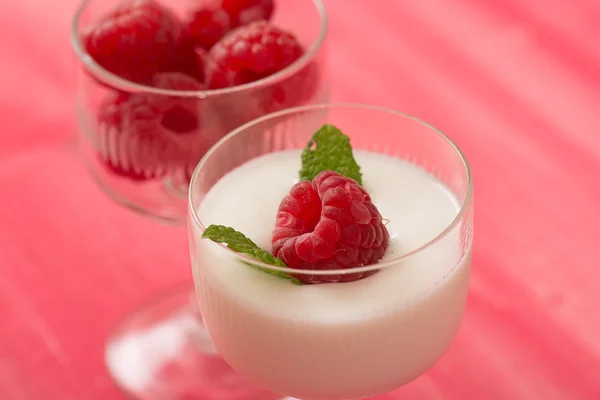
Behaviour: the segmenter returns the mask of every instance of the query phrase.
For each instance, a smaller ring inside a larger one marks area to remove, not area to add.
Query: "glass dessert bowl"
[[[71,32],[71,41],[77,60],[76,116],[84,161],[101,188],[115,201],[146,216],[173,223],[184,223],[187,212],[187,191],[193,169],[207,150],[234,128],[261,116],[287,107],[327,101],[326,67],[325,63],[327,22],[322,0],[275,1],[271,0],[187,0],[162,2],[151,0],[84,0],[76,11]],[[215,353],[202,325],[202,321],[189,290],[180,289],[159,294],[124,321],[108,341],[106,355],[109,372],[126,394],[135,398],[162,399],[265,399],[276,398],[238,378]],[[169,332],[171,339],[158,340],[159,332]]]
[[[248,3],[248,0],[197,0],[201,11],[196,11],[188,0],[159,3],[153,0],[85,0],[77,11],[72,29],[72,44],[78,60],[76,110],[85,159],[94,176],[109,195],[122,204],[148,215],[168,220],[180,221],[185,218],[187,189],[192,171],[208,148],[235,127],[265,114],[293,106],[326,101],[325,58],[326,14],[321,0],[280,1],[276,6],[269,22],[260,20],[228,31],[211,47],[197,43],[207,38],[193,34],[205,18],[203,4]],[[171,37],[154,44],[155,37]],[[156,31],[143,31],[154,27]],[[249,3],[266,3],[253,0]]]
[[[473,183],[468,163],[456,145],[439,131],[413,117],[382,108],[360,105],[331,104],[299,107],[264,116],[237,129],[218,142],[202,159],[192,178],[189,193],[189,224],[191,253],[196,292],[204,323],[218,353],[235,369],[259,385],[280,394],[303,399],[357,399],[391,392],[427,371],[446,352],[458,330],[466,302],[471,265],[473,226]],[[351,146],[349,158],[346,138]]]

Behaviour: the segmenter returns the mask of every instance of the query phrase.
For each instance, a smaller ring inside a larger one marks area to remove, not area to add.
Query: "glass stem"
[[[191,316],[190,320],[186,327],[189,334],[195,339],[194,341],[203,352],[217,353],[216,352],[211,339],[203,323],[201,313],[196,300],[194,293],[191,292],[188,306],[183,310]]]

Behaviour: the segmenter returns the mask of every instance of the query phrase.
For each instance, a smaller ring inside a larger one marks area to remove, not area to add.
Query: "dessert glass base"
[[[111,376],[128,397],[143,400],[196,400],[294,400],[264,390],[233,370],[215,351],[204,327],[198,310],[195,306],[193,291],[186,285],[162,294],[126,317],[109,338],[105,350],[106,365]]]

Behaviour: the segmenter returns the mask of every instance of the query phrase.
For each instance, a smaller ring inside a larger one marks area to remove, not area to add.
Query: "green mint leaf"
[[[325,124],[315,133],[303,151],[301,156],[302,162],[302,167],[300,171],[300,179],[310,181],[321,172],[327,170],[332,170],[355,180],[358,184],[362,185],[362,176],[359,166],[355,160],[353,155],[349,137],[343,134],[339,129],[334,126],[329,124]]]
[[[207,238],[215,242],[228,244],[226,246],[236,252],[244,254],[267,264],[287,268],[287,265],[280,259],[272,255],[267,251],[260,248],[250,239],[243,234],[230,227],[219,225],[209,225],[202,235],[203,239]],[[289,280],[295,284],[302,285],[301,281],[281,271],[271,270],[266,269],[248,262],[243,262],[246,264],[272,275]]]

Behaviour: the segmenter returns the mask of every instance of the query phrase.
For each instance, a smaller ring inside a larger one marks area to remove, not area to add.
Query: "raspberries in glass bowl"
[[[164,195],[165,182],[183,198],[192,171],[205,152],[230,130],[264,114],[285,108],[324,100],[320,63],[322,57],[319,44],[323,41],[324,27],[321,0],[300,0],[290,3],[275,4],[274,0],[195,0],[182,3],[151,0],[124,0],[111,5],[100,0],[88,0],[81,7],[76,18],[74,47],[83,67],[78,98],[78,120],[92,164],[92,169],[102,183],[118,196],[144,202],[138,195],[131,195],[141,185],[154,185],[147,196]],[[313,3],[312,15],[315,19],[312,25],[294,23],[296,15]]]

